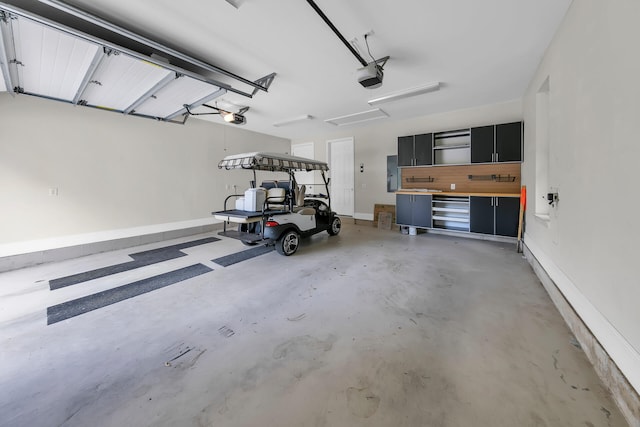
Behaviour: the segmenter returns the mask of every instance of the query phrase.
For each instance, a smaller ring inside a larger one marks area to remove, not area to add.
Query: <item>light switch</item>
[[[456,184],[454,183],[453,182],[450,186],[451,190],[455,190],[456,188]]]

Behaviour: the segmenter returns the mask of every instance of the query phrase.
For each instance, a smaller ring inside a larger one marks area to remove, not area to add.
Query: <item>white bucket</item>
[[[245,199],[244,197],[240,197],[236,199],[235,204],[235,209],[238,210],[244,210],[244,203]]]
[[[415,227],[409,227],[409,235],[410,235],[414,236],[417,235],[417,228]]]

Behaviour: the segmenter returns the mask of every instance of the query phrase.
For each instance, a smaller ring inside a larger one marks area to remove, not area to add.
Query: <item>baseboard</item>
[[[640,377],[640,355],[575,286],[567,276],[531,241],[525,239],[524,254],[552,300],[578,341],[600,378],[608,389],[630,426],[640,427],[640,397],[638,393]]]
[[[357,220],[363,220],[372,221],[374,220],[374,216],[371,212],[371,214],[365,213],[354,213],[353,218]]]
[[[212,218],[199,219],[147,226],[90,233],[0,245],[0,272],[8,271],[40,264],[65,260],[102,252],[120,249],[197,234],[209,232],[221,227],[221,222]]]
[[[480,240],[493,241],[503,243],[513,244],[514,248],[517,243],[517,239],[512,237],[505,236],[474,233],[463,231],[450,230],[444,229],[432,228],[423,229],[426,233],[433,234],[447,235],[449,236]]]

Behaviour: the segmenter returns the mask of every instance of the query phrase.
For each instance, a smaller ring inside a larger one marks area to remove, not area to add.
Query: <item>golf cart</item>
[[[329,179],[324,175],[329,166],[324,162],[282,154],[258,152],[226,156],[218,165],[221,170],[241,169],[253,171],[253,180],[249,189],[242,194],[233,194],[226,197],[224,203],[224,210],[212,213],[216,219],[224,221],[224,228],[220,235],[237,239],[246,245],[251,246],[259,244],[274,245],[278,253],[287,256],[293,255],[298,249],[301,237],[306,237],[325,231],[332,236],[338,235],[341,228],[341,220],[331,209],[329,190]],[[320,171],[324,183],[326,194],[306,194],[305,185],[297,185],[294,171]],[[288,174],[288,180],[272,180],[262,181],[261,185],[257,186],[256,171]],[[236,204],[230,210],[227,205],[232,198]],[[235,230],[228,229],[231,224],[236,224]]]

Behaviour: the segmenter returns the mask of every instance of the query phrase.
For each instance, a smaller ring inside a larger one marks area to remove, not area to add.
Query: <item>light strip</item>
[[[276,122],[272,124],[275,128],[276,127],[284,126],[313,119],[313,116],[306,114],[308,115],[304,115],[297,117],[293,118],[280,121],[281,122]]]
[[[440,88],[440,82],[434,82],[425,85],[404,90],[393,93],[388,94],[380,97],[369,100],[368,104],[372,106],[407,98],[439,90]]]
[[[325,120],[325,122],[338,126],[343,126],[373,120],[389,117],[389,115],[384,111],[378,108],[366,111],[333,118]]]

